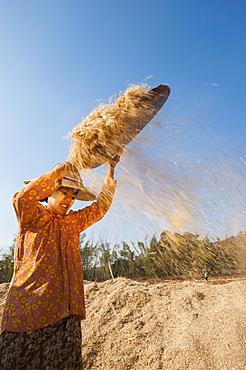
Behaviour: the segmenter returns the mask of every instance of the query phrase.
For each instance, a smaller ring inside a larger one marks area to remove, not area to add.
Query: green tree
[[[14,252],[15,238],[11,247],[10,245],[8,251],[3,254],[0,261],[0,270],[2,271],[1,276],[2,274],[2,282],[10,282],[13,274],[14,268]]]

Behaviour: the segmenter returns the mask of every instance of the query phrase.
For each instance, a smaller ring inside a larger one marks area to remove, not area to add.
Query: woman
[[[81,333],[80,320],[85,319],[85,305],[82,266],[79,247],[80,243],[80,233],[103,217],[111,205],[116,186],[114,178],[114,169],[119,160],[118,155],[108,163],[108,171],[100,194],[96,202],[85,208],[77,211],[69,211],[75,199],[85,200],[96,199],[94,195],[84,188],[78,172],[74,166],[67,162],[61,164],[42,176],[29,182],[20,192],[14,195],[13,202],[19,226],[19,230],[15,247],[15,267],[5,307],[2,323],[0,339],[0,368],[14,370],[71,369],[82,369],[81,342]],[[47,208],[39,202],[47,199]]]

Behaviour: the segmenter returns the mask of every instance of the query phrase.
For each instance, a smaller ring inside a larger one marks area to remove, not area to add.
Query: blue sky
[[[1,130],[0,143],[1,159],[0,166],[2,177],[0,192],[1,203],[0,218],[0,248],[10,245],[17,230],[17,225],[11,203],[12,194],[22,188],[22,180],[39,176],[67,157],[70,143],[64,138],[73,127],[96,106],[100,99],[105,101],[114,94],[124,90],[129,83],[141,83],[147,81],[151,87],[166,82],[171,88],[171,95],[163,109],[163,142],[158,135],[158,143],[147,150],[149,156],[155,160],[157,151],[162,157],[163,161],[169,164],[175,162],[174,157],[180,161],[177,166],[178,176],[192,178],[192,173],[187,174],[186,169],[191,167],[200,173],[198,157],[205,159],[203,166],[209,166],[209,176],[213,178],[219,153],[225,153],[227,162],[222,165],[224,170],[229,162],[231,182],[220,182],[216,189],[207,184],[200,187],[196,184],[197,199],[209,195],[215,208],[208,211],[211,204],[207,203],[201,207],[205,206],[207,223],[204,233],[215,235],[217,229],[219,238],[245,229],[245,190],[244,186],[246,157],[245,152],[246,124],[245,101],[246,72],[246,6],[244,1],[155,0],[150,2],[145,0],[126,1],[96,0],[79,1],[73,0],[21,0],[0,0],[0,118]],[[119,242],[121,238],[132,240],[144,238],[147,219],[143,217],[136,230],[131,226],[135,224],[134,211],[130,216],[116,209],[120,192],[116,194],[116,202],[107,217],[90,231],[96,239],[98,234],[114,229],[117,236],[115,241]],[[227,213],[234,213],[234,228],[230,228],[230,215],[223,215],[224,209],[218,205],[228,201],[228,195],[239,211],[227,208]],[[154,225],[150,232],[159,232],[170,225]],[[124,176],[124,165],[119,165],[119,172]],[[215,228],[214,218],[222,220]],[[122,218],[124,224],[120,229],[118,220]],[[222,200],[218,201],[218,193],[225,195]],[[195,232],[190,223],[189,230]]]

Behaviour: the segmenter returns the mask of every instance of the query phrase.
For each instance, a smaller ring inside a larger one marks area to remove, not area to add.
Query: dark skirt
[[[47,326],[43,328],[27,332],[14,332],[4,331],[0,336],[0,369],[3,370],[63,370],[79,370],[83,369],[81,347],[82,343],[81,328],[81,324],[77,316],[69,316],[52,325]]]

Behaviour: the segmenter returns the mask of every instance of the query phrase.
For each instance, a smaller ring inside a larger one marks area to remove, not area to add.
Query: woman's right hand
[[[72,164],[69,162],[67,161],[58,165],[57,166],[56,171],[57,169],[57,180],[61,180],[64,177],[70,174],[71,173],[76,173],[77,175],[78,171],[77,168]]]

